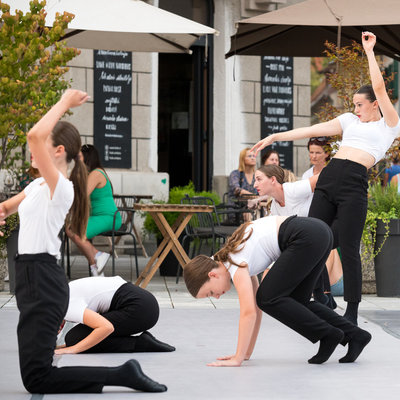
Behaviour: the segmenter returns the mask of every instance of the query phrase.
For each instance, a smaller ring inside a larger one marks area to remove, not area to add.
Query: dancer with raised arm
[[[363,86],[353,95],[354,113],[345,113],[330,121],[311,126],[273,134],[258,142],[252,149],[257,152],[276,141],[296,140],[309,137],[342,135],[341,146],[330,162],[322,171],[318,180],[310,209],[309,216],[321,219],[331,226],[334,220],[334,237],[338,239],[338,243],[334,243],[334,247],[340,246],[342,256],[344,287],[344,298],[347,303],[346,311],[344,316],[357,325],[358,308],[361,297],[361,261],[359,251],[361,238],[367,211],[367,193],[368,187],[367,170],[382,159],[394,140],[398,136],[400,127],[399,117],[388,96],[383,78],[373,52],[376,38],[372,32],[362,32],[362,42],[368,61],[372,86]]]
[[[332,231],[322,220],[306,217],[292,217],[269,216],[244,224],[237,229],[222,248],[211,258],[203,255],[195,257],[184,267],[184,279],[189,292],[196,298],[213,297],[218,298],[230,289],[232,279],[238,294],[240,306],[239,333],[236,354],[220,358],[209,366],[239,366],[252,355],[260,327],[262,314],[261,310],[275,318],[313,343],[319,342],[319,350],[308,362],[314,364],[320,364],[328,360],[339,343],[343,345],[348,344],[348,353],[338,361],[344,363],[354,362],[371,339],[371,335],[319,302],[310,301],[312,290],[323,268],[332,246]],[[257,277],[258,273],[264,273],[260,286]],[[267,270],[274,260],[273,266]]]
[[[24,386],[30,393],[99,393],[105,385],[116,386],[123,386],[138,390],[153,392],[161,392],[168,389],[144,375],[137,360],[130,360],[118,367],[68,367],[58,368],[52,365],[58,330],[68,307],[69,290],[64,270],[56,263],[61,243],[58,236],[66,218],[73,231],[81,237],[85,234],[88,217],[88,200],[86,192],[87,180],[87,171],[79,156],[81,141],[79,133],[73,125],[59,120],[68,109],[82,105],[89,99],[87,93],[77,90],[67,90],[59,101],[51,109],[27,134],[28,144],[33,157],[33,167],[38,169],[41,177],[33,181],[19,194],[0,204],[0,220],[18,211],[20,219],[18,246],[18,256],[16,260],[16,282],[15,293],[20,316],[17,330],[19,351],[20,369]],[[69,180],[66,174],[71,161],[75,162]]]

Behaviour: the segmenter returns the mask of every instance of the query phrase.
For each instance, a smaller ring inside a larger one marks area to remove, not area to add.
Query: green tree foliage
[[[57,14],[56,18],[52,27],[45,27],[45,1],[34,0],[30,2],[30,11],[25,14],[20,11],[12,12],[6,3],[0,2],[1,15],[0,20],[0,163],[0,169],[9,169],[18,176],[18,170],[24,167],[25,155],[26,132],[57,102],[61,94],[70,84],[62,77],[68,70],[66,64],[78,54],[79,50],[67,47],[65,42],[59,40],[64,36],[65,30],[75,15],[66,12],[62,15]]]

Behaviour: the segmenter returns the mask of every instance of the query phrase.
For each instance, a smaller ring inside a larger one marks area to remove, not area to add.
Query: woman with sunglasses
[[[367,195],[368,185],[367,170],[381,160],[398,134],[400,128],[399,117],[387,93],[382,75],[374,55],[376,36],[370,32],[362,32],[362,42],[368,61],[372,86],[363,86],[353,95],[354,113],[345,113],[327,122],[270,135],[256,144],[252,150],[257,152],[276,141],[296,140],[320,135],[329,136],[342,135],[341,146],[330,162],[321,172],[315,191],[309,215],[321,219],[331,226],[335,219],[334,229],[337,233],[338,243],[334,243],[334,247],[341,246],[344,280],[344,298],[347,303],[345,317],[356,324],[358,315],[358,307],[361,300],[361,261],[359,252],[360,242],[367,211]]]

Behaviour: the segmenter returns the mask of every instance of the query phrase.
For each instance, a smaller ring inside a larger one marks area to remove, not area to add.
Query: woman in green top
[[[106,264],[110,254],[98,251],[88,239],[90,239],[104,232],[112,230],[113,226],[114,215],[117,210],[113,197],[113,191],[111,183],[104,169],[101,164],[99,155],[97,149],[92,145],[84,145],[81,149],[84,161],[89,172],[87,188],[87,193],[90,198],[91,207],[86,234],[86,239],[81,239],[69,230],[67,230],[67,234],[71,240],[75,243],[88,260],[91,269],[92,275],[97,275],[101,273]],[[115,229],[119,229],[121,225],[121,215],[117,212],[115,223]]]

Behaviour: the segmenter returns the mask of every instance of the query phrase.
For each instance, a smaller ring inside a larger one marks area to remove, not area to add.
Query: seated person
[[[385,186],[392,181],[393,178],[396,177],[395,181],[397,185],[398,177],[399,172],[400,174],[400,157],[399,153],[395,152],[391,157],[392,161],[392,166],[388,168],[385,169],[384,180],[383,185]]]
[[[326,267],[328,272],[330,285],[330,294],[333,296],[344,296],[343,287],[343,272],[341,260],[340,255],[340,248],[332,250],[326,262]]]
[[[65,334],[65,345],[58,348],[55,352],[57,354],[98,353],[155,352],[168,352],[175,351],[174,347],[159,341],[151,334],[147,330],[152,328],[158,320],[159,314],[159,306],[154,296],[146,290],[127,282],[119,276],[112,277],[90,277],[76,280],[69,282],[70,294],[68,309],[64,321],[79,323]],[[131,335],[142,333],[136,337]]]
[[[67,229],[66,230],[67,235],[77,246],[87,259],[89,263],[92,275],[96,275],[101,274],[111,254],[98,251],[88,240],[104,232],[110,231],[113,227],[114,215],[117,210],[113,197],[113,192],[112,185],[101,163],[97,149],[92,145],[83,145],[81,151],[89,173],[88,179],[87,194],[90,198],[91,206],[86,235],[87,240],[83,240],[74,233]],[[122,225],[121,215],[117,212],[115,222],[115,229],[118,230]]]
[[[254,188],[255,178],[256,158],[253,152],[250,151],[250,148],[245,148],[240,152],[239,161],[239,166],[237,170],[232,171],[229,177],[229,198],[232,199],[239,196],[244,195],[250,195],[257,194],[257,190]]]
[[[262,156],[261,161],[261,165],[270,165],[272,164],[280,166],[280,164],[279,153],[275,150],[270,149]]]

